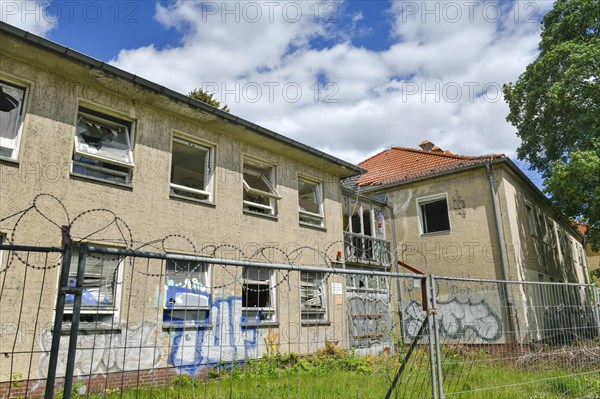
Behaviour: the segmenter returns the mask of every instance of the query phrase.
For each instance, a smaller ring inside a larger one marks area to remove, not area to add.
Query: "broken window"
[[[4,81],[0,81],[0,157],[10,158],[16,160],[18,155],[18,151],[22,129],[22,125],[25,109],[26,89],[22,87]]]
[[[529,203],[526,203],[527,216],[528,220],[529,227],[530,233],[532,236],[537,237],[537,229],[535,217],[535,213],[532,207]]]
[[[299,219],[300,223],[321,227],[324,227],[323,193],[323,187],[322,183],[313,182],[300,178],[299,177],[298,182],[299,210]]]
[[[78,117],[75,135],[75,146],[73,158],[73,174],[100,179],[116,183],[129,184],[131,180],[131,175],[134,164],[132,150],[131,123],[87,109],[81,108]]]
[[[111,326],[118,321],[118,313],[122,270],[121,266],[123,258],[109,254],[87,254],[85,261],[83,289],[81,301],[80,322],[92,323],[96,326]],[[68,285],[75,287],[79,257],[79,250],[73,250],[69,273]],[[65,311],[63,321],[72,321],[72,308],[74,301],[74,294],[66,294],[66,300]]]
[[[250,267],[245,267],[243,273],[242,296],[242,319],[245,324],[254,324],[275,321],[275,295],[274,278],[275,274],[273,270]]]
[[[275,167],[244,160],[243,173],[243,185],[244,189],[243,198],[243,209],[250,212],[268,215],[275,216],[277,212],[276,210],[277,202],[281,197],[275,188]]]
[[[421,221],[421,226],[422,234],[450,231],[450,225],[447,199],[445,195],[439,196],[417,199],[418,204],[419,214]]]
[[[301,298],[301,321],[322,321],[326,320],[327,299],[323,273],[305,272],[301,272],[300,292]]]
[[[207,283],[208,279],[208,265],[202,262],[167,259],[166,264],[165,291],[165,306],[163,316],[163,322],[171,324],[201,324],[208,323],[209,310],[210,304],[210,295]]]
[[[175,137],[174,136],[172,146],[171,182],[170,187],[171,195],[184,197],[197,200],[212,201],[213,173],[213,148],[205,146]]]

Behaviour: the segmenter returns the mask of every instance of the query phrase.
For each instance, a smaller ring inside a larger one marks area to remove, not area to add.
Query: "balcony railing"
[[[369,265],[388,266],[392,264],[391,247],[390,242],[370,236],[355,233],[345,232],[345,246],[345,256],[346,262]]]

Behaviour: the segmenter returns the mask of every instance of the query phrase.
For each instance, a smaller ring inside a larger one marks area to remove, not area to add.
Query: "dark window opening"
[[[423,234],[429,233],[446,231],[450,231],[450,225],[448,211],[447,201],[445,198],[440,200],[426,203],[420,204],[422,223]]]

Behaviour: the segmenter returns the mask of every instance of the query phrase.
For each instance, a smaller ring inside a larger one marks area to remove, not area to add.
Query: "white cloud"
[[[55,28],[58,22],[58,18],[52,14],[53,7],[49,1],[23,0],[18,1],[0,0],[0,20],[24,30],[40,36],[46,36],[51,30]]]
[[[145,47],[121,51],[112,64],[184,93],[195,87],[205,87],[216,92],[217,98],[228,104],[234,113],[259,124],[353,162],[358,162],[376,151],[395,145],[413,147],[426,138],[453,152],[477,155],[500,151],[514,157],[519,142],[512,127],[505,120],[508,109],[498,90],[503,83],[515,80],[536,56],[540,24],[529,15],[534,11],[538,16],[548,10],[547,2],[540,2],[538,7],[531,10],[531,2],[506,5],[505,1],[452,3],[460,8],[461,18],[447,6],[451,2],[391,2],[387,17],[393,21],[389,36],[394,42],[388,49],[376,51],[354,45],[346,28],[363,32],[369,22],[360,11],[345,15],[335,14],[337,23],[323,17],[326,5],[335,3],[338,12],[345,9],[343,3],[320,2],[318,15],[312,2],[291,2],[253,3],[261,9],[244,8],[249,2],[201,3],[179,0],[167,6],[157,5],[155,18],[166,28],[174,28],[181,34],[179,46],[159,49],[151,44]],[[315,38],[328,45],[316,45]],[[438,14],[427,14],[436,8]],[[411,4],[418,9],[407,9]]]

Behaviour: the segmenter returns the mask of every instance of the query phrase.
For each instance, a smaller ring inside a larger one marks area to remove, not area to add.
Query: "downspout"
[[[393,254],[395,270],[399,274],[398,255],[396,238],[395,227],[395,215],[394,208],[389,205],[387,195],[383,206],[389,209],[391,216],[391,230],[392,236]],[[400,278],[395,278],[396,282],[397,295],[398,305],[398,310],[399,324],[401,327],[403,321],[402,314],[401,287]],[[400,338],[404,339],[402,328],[400,328]]]
[[[493,204],[496,228],[498,237],[498,242],[500,250],[503,279],[508,281],[510,278],[508,268],[506,252],[499,207],[497,201],[492,167],[492,163],[491,161],[486,164],[487,174],[490,188],[490,192]],[[513,331],[515,342],[517,341],[517,332],[514,327],[515,323],[513,305],[514,304],[508,283],[504,283],[504,291],[507,305],[509,312],[509,327],[510,331]]]

